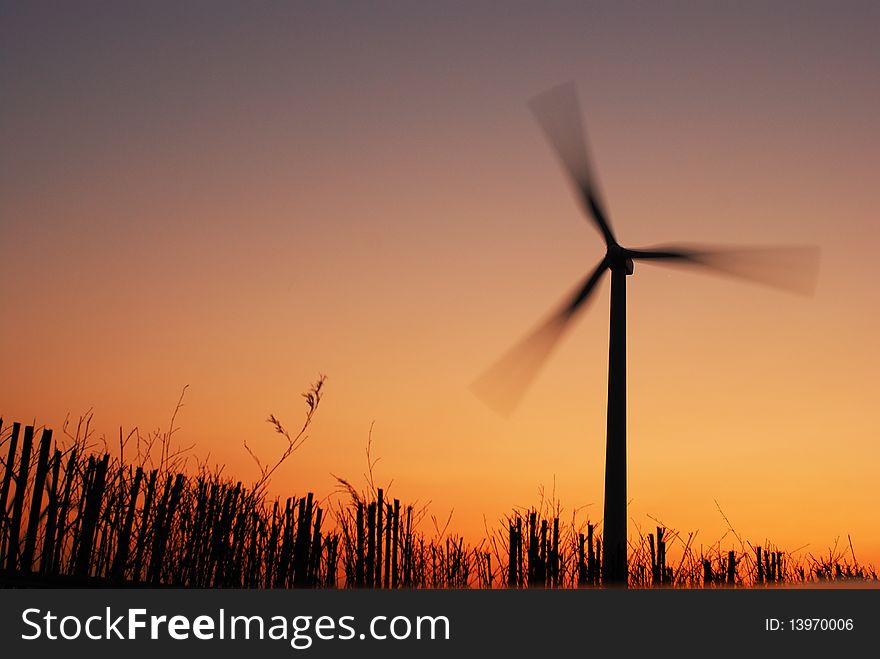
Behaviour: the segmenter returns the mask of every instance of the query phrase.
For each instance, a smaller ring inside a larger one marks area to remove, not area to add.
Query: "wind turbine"
[[[604,238],[606,254],[565,302],[475,382],[473,389],[490,406],[503,413],[511,412],[571,321],[584,307],[607,270],[611,272],[610,331],[609,352],[602,578],[605,585],[627,587],[626,365],[626,277],[633,274],[635,261],[708,268],[718,273],[736,276],[796,292],[809,293],[813,290],[818,269],[818,247],[754,248],[710,248],[699,246],[672,246],[632,249],[621,246],[616,239],[592,174],[576,91],[571,82],[550,89],[531,100],[530,107],[575,189],[586,214]]]

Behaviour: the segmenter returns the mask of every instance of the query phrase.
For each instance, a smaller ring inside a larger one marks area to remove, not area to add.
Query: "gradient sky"
[[[630,518],[650,529],[653,516],[709,545],[726,531],[715,500],[744,539],[819,552],[851,533],[858,559],[880,562],[877,409],[880,315],[875,259],[880,201],[880,6],[875,3],[470,2],[342,3],[3,3],[0,15],[0,415],[54,426],[93,407],[99,432],[165,427],[183,385],[189,384],[178,437],[246,481],[257,475],[241,441],[267,457],[281,445],[265,419],[269,411],[296,427],[305,409],[299,395],[320,372],[328,375],[324,400],[307,443],[275,477],[277,493],[333,492],[333,473],[361,483],[371,421],[378,481],[404,500],[432,501],[431,510],[474,541],[512,507],[537,503],[541,485],[581,518],[601,519],[608,331],[608,281],[510,420],[497,417],[467,390],[473,379],[560,300],[604,253],[600,237],[585,219],[525,104],[531,96],[564,80],[577,81],[603,192],[619,239],[632,247],[674,241],[820,245],[823,263],[815,298],[792,296],[744,283],[641,265],[628,283]]]

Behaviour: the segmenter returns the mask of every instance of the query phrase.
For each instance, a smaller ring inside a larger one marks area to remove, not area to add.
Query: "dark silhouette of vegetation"
[[[601,526],[591,522],[563,521],[561,504],[551,498],[530,509],[516,509],[474,546],[449,531],[451,515],[442,523],[428,513],[428,505],[389,497],[389,486],[377,487],[373,478],[372,439],[367,444],[366,488],[362,491],[338,477],[341,496],[321,502],[312,495],[269,498],[268,485],[271,475],[302,444],[321,398],[322,377],[305,395],[308,411],[298,434],[290,435],[274,415],[268,420],[288,442],[278,458],[266,464],[247,448],[259,467],[259,477],[250,487],[198,461],[174,443],[174,420],[184,401],[181,395],[168,429],[142,437],[137,430],[119,438],[119,456],[111,456],[106,442],[93,439],[89,414],[75,425],[64,422],[62,442],[55,442],[52,429],[0,423],[0,586],[164,586],[250,588],[570,588],[603,586]],[[874,568],[858,564],[850,540],[842,550],[836,545],[824,556],[797,556],[767,542],[754,547],[732,530],[710,546],[695,546],[696,533],[684,535],[658,521],[655,533],[638,533],[629,539],[629,586],[704,588],[837,583],[879,582]]]

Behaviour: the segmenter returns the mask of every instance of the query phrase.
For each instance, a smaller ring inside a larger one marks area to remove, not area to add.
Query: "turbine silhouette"
[[[605,584],[627,587],[626,453],[626,277],[634,273],[634,261],[703,268],[721,274],[738,277],[808,295],[814,289],[818,266],[818,247],[713,248],[689,245],[628,249],[617,242],[591,170],[575,87],[568,82],[539,95],[530,102],[530,107],[575,189],[586,214],[605,239],[606,254],[557,310],[551,314],[474,383],[473,390],[490,406],[507,415],[512,411],[574,317],[582,311],[606,271],[611,271],[610,328],[609,353],[602,578]]]

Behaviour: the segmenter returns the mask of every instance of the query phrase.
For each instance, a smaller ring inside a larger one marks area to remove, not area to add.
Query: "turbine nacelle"
[[[608,244],[605,259],[605,263],[609,270],[623,270],[626,275],[632,275],[634,271],[634,265],[633,260],[630,256],[629,250],[625,249],[615,242]]]

